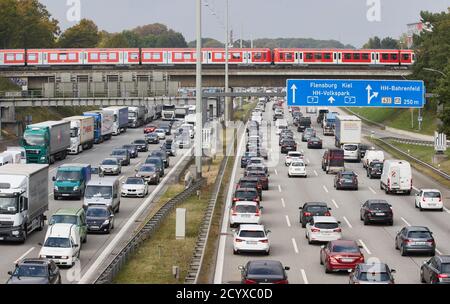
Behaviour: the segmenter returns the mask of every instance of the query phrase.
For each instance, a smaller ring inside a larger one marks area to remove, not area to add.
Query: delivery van
[[[405,193],[409,195],[411,193],[413,185],[412,172],[410,163],[406,161],[402,160],[387,160],[384,162],[383,171],[381,177],[380,185],[380,189],[385,191],[386,194],[395,193]]]

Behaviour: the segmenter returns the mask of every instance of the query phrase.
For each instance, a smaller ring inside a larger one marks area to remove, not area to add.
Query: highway
[[[104,258],[111,258],[110,251],[121,245],[120,241],[127,239],[132,233],[137,223],[131,219],[136,212],[153,193],[156,187],[152,185],[149,189],[149,195],[144,198],[121,198],[120,212],[115,215],[115,227],[110,234],[88,234],[87,243],[82,244],[80,262],[70,269],[62,269],[62,275],[63,283],[76,283],[81,280],[85,283],[89,283],[93,276],[85,276],[86,272],[96,274],[96,266],[100,265]],[[124,134],[118,136],[78,155],[69,155],[66,160],[50,165],[49,172],[49,210],[46,214],[48,219],[60,208],[69,207],[82,207],[82,200],[69,200],[61,199],[56,202],[53,198],[53,184],[52,179],[60,165],[70,163],[85,163],[96,166],[111,153],[112,149],[128,144],[135,140],[144,138],[143,128],[130,129]],[[5,243],[0,244],[1,255],[0,264],[0,282],[5,282],[9,278],[8,271],[13,270],[15,262],[24,258],[37,257],[40,250],[39,243],[43,242],[47,228],[47,224],[43,231],[30,234],[25,244]],[[134,176],[136,168],[142,163],[152,150],[159,150],[159,145],[149,145],[149,152],[140,152],[138,158],[131,160],[130,166],[122,167],[121,182],[129,176]],[[180,167],[181,159],[186,155],[188,150],[178,150],[176,157],[170,157],[170,170],[166,169],[166,174],[158,189],[174,175],[170,173],[175,166]],[[172,130],[174,131],[179,123],[175,123]]]
[[[412,225],[426,226],[430,228],[436,241],[438,254],[450,254],[450,243],[447,238],[450,233],[450,190],[436,185],[434,181],[413,169],[414,188],[436,188],[442,191],[446,207],[444,212],[430,211],[421,212],[414,207],[414,195],[387,195],[379,188],[379,180],[367,178],[361,163],[346,163],[346,169],[354,170],[359,176],[359,191],[335,190],[333,186],[334,175],[327,175],[321,168],[321,161],[324,150],[328,148],[334,148],[334,137],[323,137],[321,128],[315,123],[316,116],[313,116],[313,126],[323,140],[323,150],[308,150],[305,143],[301,143],[301,134],[294,129],[298,150],[304,151],[308,174],[307,179],[299,178],[288,178],[283,156],[279,153],[278,138],[273,127],[268,134],[271,144],[269,148],[271,158],[268,162],[270,177],[270,190],[263,193],[263,202],[262,223],[270,230],[269,239],[271,243],[271,251],[269,256],[261,256],[249,254],[233,255],[233,233],[229,226],[226,214],[221,233],[226,233],[219,248],[215,279],[215,283],[240,283],[239,265],[245,265],[249,260],[264,259],[278,260],[291,268],[288,272],[289,282],[296,284],[347,284],[349,276],[347,272],[327,274],[319,262],[320,244],[309,245],[305,237],[305,231],[299,223],[299,207],[306,202],[324,201],[332,208],[331,214],[340,221],[344,239],[354,240],[364,247],[363,253],[367,262],[384,262],[397,271],[394,275],[397,284],[420,284],[419,271],[423,261],[428,260],[429,256],[402,257],[394,247],[394,240],[397,232],[405,226]],[[359,215],[360,205],[368,199],[384,199],[393,205],[394,219],[394,226],[374,225],[364,226]],[[236,183],[243,175],[243,169],[237,164],[229,189],[225,213],[229,214],[231,199]],[[267,122],[272,122],[272,104],[268,103],[264,115]],[[241,134],[240,151],[244,150],[245,134]],[[285,116],[292,122],[291,116],[285,107]],[[386,153],[386,159],[392,159],[390,155]],[[235,160],[240,163],[240,156]],[[366,130],[371,127],[364,126]]]

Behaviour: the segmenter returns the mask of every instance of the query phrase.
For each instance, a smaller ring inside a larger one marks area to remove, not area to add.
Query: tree
[[[67,29],[60,37],[58,41],[58,46],[64,48],[93,48],[97,46],[100,40],[100,37],[97,25],[93,21],[86,19],[82,19],[78,24],[72,27]]]
[[[438,95],[438,99],[443,106],[443,112],[439,116],[442,122],[441,129],[440,131],[445,133],[450,137],[450,60],[449,60],[445,69],[444,68],[444,72],[446,76],[441,78],[438,82],[438,85],[434,93]]]
[[[381,49],[381,39],[377,36],[374,37],[369,39],[369,41],[365,44],[363,46],[364,49]]]
[[[124,34],[125,33],[117,33],[109,36],[104,42],[105,43],[101,45],[101,47],[106,48],[126,48],[131,47],[127,38]]]
[[[398,49],[400,48],[399,41],[390,37],[385,37],[381,42],[381,48],[384,49]]]
[[[18,30],[18,25],[20,18],[17,7],[17,1],[13,0],[0,0],[0,48],[11,48],[14,42],[16,34]]]

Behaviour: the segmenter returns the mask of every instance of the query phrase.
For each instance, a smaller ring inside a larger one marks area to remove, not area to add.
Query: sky
[[[435,12],[446,11],[450,5],[450,0],[270,0],[229,0],[230,27],[235,40],[242,38],[247,40],[261,38],[299,38],[334,39],[360,48],[371,37],[376,35],[382,37],[390,36],[396,38],[407,31],[406,24],[419,21],[421,9]],[[81,3],[80,17],[94,20],[100,29],[110,32],[118,32],[141,25],[159,22],[183,34],[187,41],[195,40],[195,8],[196,0],[40,0],[60,23],[63,30],[77,23],[67,16],[68,11],[72,12],[70,3]],[[225,41],[225,25],[226,0],[203,0],[202,36]]]

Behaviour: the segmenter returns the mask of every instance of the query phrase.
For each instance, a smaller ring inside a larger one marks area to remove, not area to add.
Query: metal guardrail
[[[212,221],[213,215],[216,205],[221,187],[226,166],[227,166],[229,157],[225,157],[221,164],[218,174],[219,179],[216,179],[212,195],[204,214],[200,228],[193,255],[186,278],[184,284],[197,284],[200,271],[202,267],[203,261]]]
[[[420,140],[410,139],[395,137],[384,137],[385,140],[392,140],[401,143],[417,145],[434,147],[435,145],[436,144],[432,141]],[[450,147],[450,141],[447,141],[447,146]]]
[[[343,108],[344,111],[351,113],[351,114],[356,116],[362,120],[370,124],[375,125],[381,129],[383,130],[385,129],[385,125],[375,122],[364,117],[356,113],[348,108]]]
[[[97,279],[93,284],[110,284],[133,253],[139,248],[141,244],[155,233],[165,218],[168,216],[175,206],[184,201],[198,190],[203,185],[204,181],[203,179],[197,181],[190,187],[174,197],[162,206],[156,213],[138,232],[124,247]]]
[[[431,170],[440,176],[446,179],[446,180],[450,180],[450,175],[443,171],[421,160],[414,157],[398,148],[386,141],[386,140],[390,138],[376,138],[384,144],[401,154],[411,159],[421,165]]]

